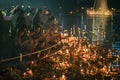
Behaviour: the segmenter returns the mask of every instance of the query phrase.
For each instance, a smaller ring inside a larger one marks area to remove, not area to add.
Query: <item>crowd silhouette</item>
[[[15,56],[20,54],[21,53],[23,54],[31,52],[38,50],[43,49],[55,43],[59,36],[59,33],[62,31],[61,24],[59,24],[55,16],[52,15],[50,10],[46,8],[40,9],[31,8],[27,8],[25,9],[20,6],[15,6],[14,8],[13,6],[11,10],[0,10],[0,37],[1,35],[0,44],[0,59],[2,59]]]

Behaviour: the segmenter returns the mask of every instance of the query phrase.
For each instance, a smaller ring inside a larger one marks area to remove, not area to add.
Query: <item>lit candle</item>
[[[62,75],[62,79],[60,80],[66,80],[65,75]]]
[[[69,50],[67,48],[66,51],[67,55],[69,52]]]
[[[72,29],[71,27],[70,35],[72,36]]]
[[[76,32],[75,31],[75,25],[73,25],[73,34],[74,36]]]
[[[53,74],[53,78],[56,78],[55,74],[54,76]]]
[[[25,73],[24,71],[23,76],[26,77],[27,75],[26,71]]]
[[[31,61],[32,66],[34,63],[34,61]]]
[[[78,26],[78,36],[80,36],[80,28]]]

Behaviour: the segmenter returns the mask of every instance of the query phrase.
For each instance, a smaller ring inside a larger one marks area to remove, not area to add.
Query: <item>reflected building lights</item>
[[[95,0],[94,5],[94,7],[93,7],[88,10],[87,11],[88,19],[91,20],[92,20],[92,25],[91,23],[92,26],[91,27],[92,31],[91,29],[92,36],[91,39],[93,42],[94,43],[98,45],[102,44],[106,39],[107,41],[109,37],[110,39],[109,35],[111,34],[111,29],[112,31],[111,26],[112,25],[107,26],[108,22],[111,21],[112,17],[112,12],[109,11],[107,3],[107,0]]]
[[[95,0],[94,5],[94,7],[88,10],[87,9],[87,14],[92,15],[112,15],[112,11],[111,13],[108,9],[107,0]]]

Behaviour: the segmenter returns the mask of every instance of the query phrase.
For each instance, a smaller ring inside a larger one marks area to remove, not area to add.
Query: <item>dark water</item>
[[[120,36],[119,38],[120,32],[120,14],[114,13],[113,15],[107,16],[103,16],[99,15],[101,16],[96,15],[98,16],[94,15],[95,16],[91,15],[87,15],[83,13],[79,14],[67,14],[63,16],[62,21],[63,28],[66,29],[72,28],[74,25],[77,29],[77,27],[80,27],[81,31],[81,32],[85,30],[86,27],[86,31],[87,31],[89,35],[92,31],[93,32],[95,36],[92,36],[91,40],[94,42],[97,42],[94,44],[100,44],[107,48],[112,48],[120,50],[120,46],[119,41],[120,43]],[[87,36],[90,38],[90,35]]]

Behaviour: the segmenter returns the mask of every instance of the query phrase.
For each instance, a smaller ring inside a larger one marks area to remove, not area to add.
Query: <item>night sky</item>
[[[54,11],[55,12],[59,11],[59,7],[61,6],[63,11],[69,11],[75,9],[76,7],[85,6],[85,4],[88,8],[89,7],[93,5],[93,1],[95,0],[0,0],[0,8],[8,8],[13,5],[25,5],[25,6],[29,5],[33,7],[39,8],[42,7],[46,7]],[[113,8],[120,9],[120,5],[119,0],[115,1],[117,0],[108,0],[108,6],[109,8]]]
[[[110,8],[114,7],[112,8],[120,9],[120,1],[118,0],[108,0],[108,5]]]

